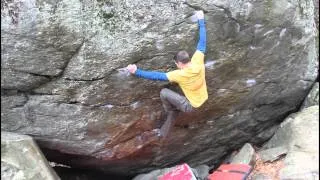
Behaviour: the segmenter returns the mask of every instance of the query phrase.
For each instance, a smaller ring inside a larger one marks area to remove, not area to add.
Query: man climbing
[[[152,80],[167,81],[174,82],[178,84],[184,93],[185,97],[173,91],[166,88],[162,89],[160,93],[160,97],[165,111],[167,115],[166,119],[164,123],[160,129],[155,129],[157,135],[161,137],[166,138],[179,111],[184,112],[191,112],[195,108],[199,108],[208,98],[205,76],[204,56],[206,49],[206,31],[205,26],[204,15],[203,11],[196,11],[195,16],[198,20],[199,34],[199,38],[196,51],[190,60],[189,54],[185,51],[180,51],[174,56],[174,60],[176,65],[178,69],[167,73],[152,71],[147,71],[137,68],[136,64],[131,64],[127,66],[128,71],[138,77]]]

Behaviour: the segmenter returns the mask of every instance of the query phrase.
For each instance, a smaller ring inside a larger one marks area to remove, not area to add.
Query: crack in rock
[[[89,82],[102,80],[106,78],[108,78],[112,75],[118,73],[118,69],[123,68],[124,68],[123,65],[120,65],[112,69],[109,73],[104,76],[90,79],[84,79],[68,78],[64,78],[65,80],[72,81],[87,81]],[[168,56],[168,53],[159,53],[157,54],[156,54],[145,57],[140,58],[134,61],[129,62],[128,64],[135,64],[141,61],[149,59],[154,59],[152,58],[159,57]]]
[[[206,13],[210,12],[206,10],[202,7],[197,5],[191,4],[188,2],[186,2],[182,3],[193,9],[197,11],[200,10],[201,10],[205,13]]]
[[[94,36],[96,36],[98,32],[95,32],[95,33],[90,36],[91,37],[86,38],[82,38],[81,43],[76,49],[74,53],[66,62],[63,68],[62,69],[61,75],[59,76],[63,76],[64,73],[72,59],[77,55],[78,55],[81,49],[84,45],[86,43],[91,40]]]
[[[229,19],[233,20],[234,21],[240,25],[241,24],[240,21],[233,17],[232,18],[232,14],[231,11],[227,8],[219,5],[213,4],[215,7],[222,9]],[[213,11],[209,11],[207,12],[211,12]]]

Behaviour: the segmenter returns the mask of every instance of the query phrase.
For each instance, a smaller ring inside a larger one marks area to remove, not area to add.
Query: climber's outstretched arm
[[[147,71],[136,68],[138,67],[134,64],[132,65],[128,65],[127,69],[128,69],[130,73],[134,74],[138,77],[147,79],[151,80],[168,81],[168,79],[166,73],[155,71]]]
[[[199,34],[199,38],[197,46],[197,50],[196,51],[193,55],[191,59],[191,62],[195,64],[198,64],[203,65],[204,63],[204,58],[206,50],[206,40],[207,42],[206,35],[206,28],[205,24],[206,24],[204,19],[204,15],[203,11],[197,11],[195,14],[195,15],[198,19]]]
[[[137,69],[137,71],[135,73],[136,76],[139,77],[152,80],[167,81],[168,81],[168,79],[166,73],[154,71],[147,71],[139,69]]]
[[[203,11],[196,11],[195,15],[198,19],[199,33],[199,40],[197,46],[197,50],[195,54],[193,56],[191,60],[193,62],[203,64],[204,60],[204,54],[206,50],[206,31]],[[127,66],[127,68],[130,73],[134,74],[138,77],[139,77],[151,80],[168,81],[167,73],[160,72],[156,71],[148,71],[140,69],[139,70],[135,64],[131,64]]]
[[[205,21],[204,19],[200,19],[198,20],[199,34],[199,38],[197,46],[197,50],[202,51],[200,52],[205,53],[206,49],[206,32]]]

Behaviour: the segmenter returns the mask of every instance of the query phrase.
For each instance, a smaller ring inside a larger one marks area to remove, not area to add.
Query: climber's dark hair
[[[180,62],[184,64],[188,63],[189,61],[190,63],[190,58],[188,53],[187,52],[183,50],[184,51],[180,51],[173,57],[175,58],[173,58],[176,63]]]

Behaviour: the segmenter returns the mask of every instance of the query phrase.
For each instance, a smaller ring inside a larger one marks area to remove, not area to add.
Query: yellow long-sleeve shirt
[[[166,74],[170,82],[174,82],[178,84],[189,101],[192,106],[196,108],[200,107],[208,98],[207,88],[206,83],[205,76],[204,55],[201,51],[197,50],[192,57],[191,61],[191,65],[189,67],[182,69],[171,71]]]

